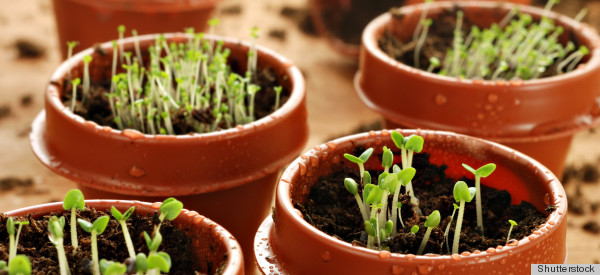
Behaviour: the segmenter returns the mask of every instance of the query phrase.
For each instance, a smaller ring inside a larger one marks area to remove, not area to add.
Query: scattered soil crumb
[[[588,232],[595,234],[600,234],[600,224],[597,223],[599,222],[593,221],[589,221],[582,226],[582,229]]]
[[[569,198],[568,203],[568,211],[571,213],[578,215],[583,215],[585,212],[585,205],[578,197],[570,196],[566,196]]]
[[[26,94],[21,97],[20,102],[21,106],[26,107],[31,105],[33,101],[33,97],[32,94]]]
[[[288,6],[284,6],[280,11],[280,15],[290,19],[297,25],[300,30],[306,34],[314,36],[318,35],[317,34],[316,29],[314,25],[310,11],[308,8],[296,8]]]
[[[221,14],[228,15],[238,15],[242,13],[243,11],[242,6],[239,4],[236,4],[232,5],[223,7],[220,11]]]
[[[31,125],[26,125],[28,126],[25,126],[22,130],[17,133],[17,137],[22,138],[27,137],[31,131]]]
[[[20,187],[29,187],[33,185],[33,180],[30,178],[20,179],[13,177],[8,177],[0,179],[0,190],[5,191],[12,190],[13,188]]]
[[[283,29],[271,29],[268,34],[271,37],[275,39],[282,40],[280,41],[285,41],[286,39],[287,34],[285,30]]]
[[[4,105],[0,106],[0,119],[4,118],[10,115],[11,113],[11,109],[9,105]]]
[[[579,175],[578,173],[578,169],[572,164],[568,164],[565,168],[563,172],[562,179],[561,183],[564,185],[568,184],[570,182],[575,179],[577,179]]]
[[[585,163],[581,169],[581,175],[583,182],[588,183],[597,183],[600,178],[600,173],[597,166],[590,163]]]
[[[42,57],[45,53],[45,48],[41,45],[31,40],[23,38],[20,38],[22,39],[18,39],[15,43],[15,46],[18,50],[19,55],[18,53],[19,58],[37,58]]]
[[[598,259],[594,259],[593,262],[595,264],[600,264],[600,261]]]
[[[592,212],[593,213],[595,214],[598,210],[600,207],[600,202],[595,202],[590,204],[590,208]]]

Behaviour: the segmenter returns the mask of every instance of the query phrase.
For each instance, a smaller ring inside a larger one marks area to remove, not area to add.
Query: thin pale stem
[[[136,256],[134,248],[132,242],[127,226],[126,222],[123,218],[123,220],[119,220],[120,225],[121,225],[124,237],[130,258],[135,258]]]
[[[476,201],[476,205],[477,225],[478,229],[480,230],[481,236],[484,236],[484,231],[482,219],[482,213],[481,196],[481,192],[480,181],[481,177],[480,176],[476,176],[476,184],[475,182],[476,188],[476,195],[475,197]]]
[[[465,201],[461,199],[459,207],[459,212],[458,214],[456,227],[454,235],[453,245],[452,250],[452,254],[458,254],[459,247],[459,243],[461,230],[463,218],[464,217]]]
[[[77,228],[76,215],[76,209],[74,206],[71,210],[71,219],[70,223],[71,237],[71,244],[73,247],[73,255],[75,255],[78,248]]]
[[[360,199],[360,195],[357,193],[354,195],[358,205],[364,221],[368,221],[369,220],[367,211],[361,198]]]
[[[418,250],[417,255],[422,255],[426,246],[428,240],[432,230],[432,228],[428,227],[422,241]]]

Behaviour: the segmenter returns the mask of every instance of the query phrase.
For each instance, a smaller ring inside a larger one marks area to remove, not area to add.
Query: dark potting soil
[[[420,52],[419,61],[420,66],[419,69],[426,70],[430,67],[430,58],[434,57],[443,62],[447,49],[451,49],[453,44],[454,31],[456,27],[456,13],[460,9],[456,6],[451,9],[447,9],[432,21],[432,25],[429,28],[428,33]],[[417,43],[411,39],[410,41],[401,41],[389,32],[387,30],[378,40],[378,44],[381,50],[397,61],[415,68],[414,54]],[[465,16],[462,22],[462,33],[468,35],[473,25]],[[547,68],[545,72],[538,77],[542,78],[556,75],[556,63]],[[569,36],[578,49],[579,45],[574,35],[570,34]],[[396,9],[391,10],[392,16],[401,17],[405,15],[397,13]],[[438,73],[443,65],[432,70],[433,73]],[[497,68],[493,66],[489,68],[493,73]]]
[[[21,221],[28,220],[31,224],[23,226],[19,241],[17,254],[24,254],[28,256],[31,262],[33,270],[32,274],[59,274],[59,267],[56,248],[48,239],[48,220],[52,215],[65,216],[64,246],[71,274],[92,274],[91,238],[89,233],[83,231],[81,227],[77,226],[79,247],[76,254],[72,254],[70,231],[70,212],[66,213],[56,213],[36,219],[30,217],[22,217],[15,219]],[[168,221],[164,221],[160,229],[163,239],[159,251],[163,251],[169,254],[172,261],[171,274],[195,274],[194,254],[190,238],[181,230]],[[121,228],[117,221],[112,216],[106,229],[102,234],[97,236],[99,258],[116,261],[123,263],[129,257]],[[144,231],[151,233],[158,218],[151,215],[145,216],[134,214],[127,221],[129,230],[136,253],[142,252],[148,254],[148,250],[143,235]],[[9,247],[8,234],[5,228],[7,216],[0,213],[0,260],[8,260]],[[87,208],[82,211],[77,211],[77,217],[92,221],[102,216],[109,215],[109,209],[105,212]],[[211,271],[197,270],[202,274],[210,274],[219,273],[217,263],[207,265],[213,267]]]
[[[405,0],[372,0],[368,1],[360,0],[345,0],[341,1],[320,1],[322,8],[321,16],[326,29],[334,36],[349,44],[360,45],[361,41],[361,37],[363,30],[370,21],[379,15],[387,11],[393,7],[402,6]]]
[[[430,164],[428,153],[414,155],[413,165],[417,172],[413,181],[413,187],[420,202],[420,208],[426,216],[419,216],[411,209],[409,196],[401,195],[398,200],[403,203],[401,216],[405,226],[404,229],[398,221],[399,234],[392,238],[388,238],[385,242],[392,252],[411,254],[416,254],[426,230],[424,223],[428,215],[435,210],[439,210],[442,218],[440,224],[432,231],[424,253],[449,254],[446,245],[442,249],[443,235],[453,209],[453,187],[457,180],[445,177],[446,165],[438,166]],[[510,226],[508,219],[515,220],[519,224],[513,228],[510,238],[518,240],[528,236],[546,220],[547,215],[536,210],[534,206],[527,202],[511,206],[511,195],[505,190],[498,190],[485,186],[485,178],[481,186],[483,217],[485,238],[481,237],[476,228],[476,217],[475,200],[466,204],[460,240],[459,251],[484,251],[488,248],[506,245],[507,234]],[[357,246],[366,246],[367,238],[362,217],[355,198],[344,188],[344,177],[351,177],[359,182],[358,169],[344,167],[340,164],[340,168],[330,175],[322,178],[312,187],[307,202],[302,204],[298,203],[294,206],[301,211],[305,220],[318,229],[332,236]],[[449,231],[449,242],[452,246],[458,210]],[[409,232],[412,225],[417,225],[421,228],[416,235]],[[381,171],[370,171],[375,180]],[[474,181],[463,178],[469,186],[474,186]],[[391,197],[388,204],[391,209]]]
[[[74,112],[87,120],[93,121],[100,125],[108,126],[118,130],[118,127],[114,121],[107,95],[110,91],[110,82],[91,82],[89,91],[90,99],[83,104],[81,103],[82,93],[80,88],[77,92],[77,101]],[[260,91],[256,93],[254,104],[254,116],[257,120],[268,115],[274,111],[274,106],[276,99],[276,93],[274,88],[281,85],[283,89],[280,96],[280,106],[284,104],[290,96],[290,92],[283,83],[279,83],[278,77],[273,68],[268,67],[266,68],[258,68],[256,78],[252,83],[261,87]],[[179,110],[175,110],[176,117],[173,120],[173,128],[176,135],[180,135],[192,133],[196,131],[191,123],[186,117],[186,111],[183,106]],[[212,102],[209,108],[192,110],[192,117],[199,122],[211,125],[215,118],[213,115],[213,105]],[[65,82],[63,91],[61,97],[62,102],[66,106],[71,106],[72,92],[72,87],[70,83]],[[233,59],[230,63],[232,71],[240,74],[239,64]],[[226,122],[223,121],[217,130],[227,129]],[[284,76],[283,81],[289,81]],[[222,101],[226,102],[227,98]]]

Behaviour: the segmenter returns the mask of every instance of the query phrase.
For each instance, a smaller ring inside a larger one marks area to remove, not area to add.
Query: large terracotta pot
[[[370,23],[363,34],[360,69],[355,78],[355,87],[360,97],[367,106],[385,117],[388,128],[397,127],[447,130],[489,139],[518,149],[538,160],[558,175],[562,175],[564,162],[573,134],[600,122],[600,39],[595,31],[590,27],[555,13],[549,13],[549,17],[565,29],[563,40],[569,35],[582,45],[586,45],[590,51],[584,65],[569,73],[540,79],[523,81],[485,81],[459,79],[430,73],[399,63],[382,51],[376,41],[387,30],[404,42],[411,36],[421,12],[422,4],[400,8],[399,12],[405,16],[392,18],[390,14],[381,15]],[[497,22],[514,6],[510,4],[464,2],[458,4],[464,11],[465,17],[478,26],[488,26],[493,22]],[[427,14],[434,16],[456,4],[447,2],[433,2]],[[520,11],[539,18],[544,11],[540,8],[521,6]]]
[[[244,275],[244,262],[240,247],[236,240],[228,231],[218,224],[203,216],[194,211],[183,209],[181,214],[172,222],[179,228],[186,232],[193,241],[194,254],[193,256],[200,271],[209,274],[213,274],[218,267],[225,262],[222,274],[233,275]],[[112,205],[119,210],[123,212],[135,205],[135,212],[140,215],[153,215],[159,208],[161,203],[150,203],[137,201],[97,200],[86,200],[85,203],[87,207],[98,210],[106,211],[110,211]],[[35,219],[54,212],[64,212],[62,201],[55,203],[43,204],[10,211],[4,214],[11,216],[26,216],[31,215]],[[213,262],[212,270],[208,270],[206,262]]]
[[[513,204],[528,201],[542,212],[549,203],[556,207],[544,223],[531,235],[505,246],[492,247],[482,252],[464,252],[452,255],[417,255],[382,252],[352,245],[328,235],[317,229],[304,220],[293,204],[306,201],[312,186],[322,177],[345,167],[356,170],[356,164],[347,161],[342,155],[358,148],[375,148],[374,154],[381,154],[383,145],[395,149],[388,130],[383,130],[341,138],[316,147],[295,160],[285,171],[277,187],[274,213],[264,221],[255,238],[255,249],[256,259],[264,274],[275,272],[282,274],[479,274],[495,272],[495,274],[529,274],[531,263],[563,264],[567,260],[566,237],[567,200],[564,189],[556,177],[543,165],[527,156],[502,145],[476,138],[448,132],[421,130],[397,130],[405,136],[413,134],[421,135],[425,141],[423,151],[430,154],[430,162],[437,165],[447,164],[446,175],[457,180],[468,173],[460,163],[473,163],[476,167],[491,162],[497,165],[493,177],[486,178],[482,184],[509,191]],[[375,167],[381,165],[376,158],[371,158],[365,165]]]
[[[425,2],[421,0],[388,1],[388,3],[377,8],[373,8],[373,3],[368,1],[354,0],[311,0],[310,4],[312,19],[316,29],[321,36],[327,39],[330,46],[338,52],[346,56],[353,58],[358,59],[360,52],[360,42],[349,41],[347,37],[342,36],[340,32],[345,33],[349,32],[359,35],[370,20],[391,8],[401,5],[410,5]],[[351,9],[357,9],[361,11],[359,17],[352,17],[348,16],[345,20],[346,13],[350,13]],[[501,1],[523,4],[530,4],[532,0],[503,0]],[[343,22],[335,26],[330,22],[339,22]],[[361,4],[365,4],[365,6],[357,7],[356,3]],[[440,1],[457,1],[455,0],[437,0]],[[474,1],[472,0],[459,0],[462,1]],[[496,0],[483,0],[486,1],[498,1]],[[357,30],[356,26],[362,26]]]
[[[118,25],[126,26],[128,35],[135,28],[139,34],[147,34],[184,31],[184,28],[193,27],[197,31],[204,30],[216,5],[219,0],[96,0],[92,1],[84,0],[53,0],[53,5],[61,52],[63,59],[67,58],[67,41],[79,41],[78,49],[83,49],[93,46],[95,43],[115,39]]]
[[[238,239],[247,257],[252,256],[252,243],[254,234],[261,222],[269,213],[275,184],[281,168],[299,155],[308,138],[307,114],[305,103],[305,85],[299,69],[282,56],[262,47],[258,47],[258,67],[271,66],[280,78],[280,83],[290,91],[290,97],[277,111],[257,121],[230,129],[211,133],[174,136],[162,135],[146,135],[134,130],[117,130],[88,121],[73,113],[61,103],[62,83],[70,69],[75,78],[82,74],[82,57],[88,54],[94,56],[90,68],[90,75],[98,77],[109,77],[112,58],[111,43],[101,45],[109,53],[103,56],[91,49],[87,49],[61,64],[52,76],[45,95],[45,110],[38,115],[32,126],[31,145],[35,154],[43,164],[55,172],[78,183],[86,198],[118,198],[148,200],[160,200],[170,196],[175,196],[191,209],[202,213],[225,227]],[[217,37],[208,37],[225,41],[224,47],[231,49],[230,60],[237,60],[244,71],[249,43]],[[142,48],[152,44],[157,36],[140,36],[140,44]],[[187,40],[186,34],[171,34],[166,36],[170,42]],[[125,39],[125,48],[133,47],[133,39]]]

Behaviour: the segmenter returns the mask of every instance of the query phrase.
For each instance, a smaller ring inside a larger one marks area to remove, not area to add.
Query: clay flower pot
[[[581,45],[586,45],[591,52],[583,65],[569,73],[540,79],[521,81],[489,81],[458,79],[425,72],[395,61],[379,48],[377,40],[387,30],[400,39],[405,41],[411,37],[421,12],[422,4],[400,8],[401,17],[394,18],[389,14],[381,15],[370,23],[363,34],[360,69],[355,78],[355,87],[359,95],[367,106],[385,117],[388,128],[399,127],[447,130],[489,139],[509,146],[535,158],[557,175],[562,175],[565,158],[573,135],[600,122],[600,39],[595,31],[590,27],[555,13],[549,13],[549,17],[565,29],[564,40],[567,33]],[[497,22],[514,6],[509,4],[465,2],[457,4],[464,12],[466,18],[478,26],[488,26],[493,22]],[[448,2],[433,2],[428,13],[433,17],[456,4]],[[544,10],[521,5],[520,11],[531,15],[539,19]]]
[[[265,48],[258,47],[258,69],[269,65],[280,78],[280,84],[290,91],[289,99],[275,112],[254,122],[229,129],[205,134],[171,135],[147,135],[134,130],[117,130],[88,121],[70,111],[60,100],[63,81],[71,69],[74,78],[82,75],[84,55],[92,55],[93,60],[90,66],[91,75],[97,77],[110,77],[112,47],[109,42],[102,45],[108,54],[102,55],[90,48],[65,61],[53,74],[45,94],[45,109],[34,120],[30,137],[33,151],[41,162],[55,172],[78,183],[86,198],[114,198],[159,201],[171,196],[176,197],[190,209],[202,213],[225,227],[238,239],[247,256],[251,256],[253,236],[260,223],[269,213],[275,184],[281,168],[299,155],[307,140],[308,132],[304,81],[298,68],[285,58]],[[236,60],[245,67],[249,43],[217,37],[210,38],[224,41],[224,47],[231,49],[230,60]],[[149,46],[157,36],[140,36],[141,49]],[[170,41],[186,41],[188,36],[184,34],[170,34],[165,37]],[[133,48],[133,39],[126,39],[122,42],[127,50]]]
[[[383,146],[395,148],[389,132],[384,130],[341,138],[316,147],[295,160],[285,171],[277,187],[274,213],[264,221],[255,238],[255,251],[256,259],[264,274],[274,271],[283,274],[479,274],[484,270],[493,271],[499,274],[529,274],[531,263],[565,263],[567,254],[566,245],[566,229],[567,201],[564,189],[556,177],[540,163],[523,154],[501,145],[480,139],[449,132],[421,130],[397,130],[405,136],[416,134],[421,135],[425,141],[423,152],[430,153],[430,163],[438,165],[447,164],[446,175],[456,179],[469,174],[460,164],[464,162],[482,164],[492,162],[497,165],[494,181],[490,178],[484,185],[507,190],[511,195],[513,203],[520,203],[522,199],[529,202],[542,212],[549,203],[557,208],[549,215],[545,223],[531,235],[505,246],[492,247],[487,250],[450,255],[417,255],[382,252],[352,245],[322,232],[305,221],[299,211],[293,205],[298,202],[305,202],[312,187],[320,178],[347,167],[355,170],[357,165],[348,161],[342,156],[358,147],[365,148],[376,148],[374,154],[380,154]],[[375,157],[364,165],[381,165]]]
[[[388,1],[376,1],[379,3],[374,3],[369,1],[353,0],[311,0],[310,5],[313,22],[317,31],[322,37],[326,38],[330,46],[342,55],[353,58],[358,59],[360,52],[360,35],[364,27],[371,20],[383,12],[399,5],[410,5],[425,2],[422,0]],[[504,0],[507,2],[522,4],[530,4],[532,0]],[[453,1],[451,0],[437,0],[440,1]],[[473,1],[471,0],[461,0],[464,1]]]
[[[184,28],[193,27],[197,32],[205,29],[218,0],[201,0],[197,1],[183,0],[97,0],[93,1],[81,0],[52,0],[59,39],[59,47],[64,60],[67,56],[67,49],[66,42],[71,41],[79,41],[77,49],[83,49],[93,46],[95,43],[115,39],[118,25],[125,25],[129,34],[131,30],[136,29],[139,34],[147,34],[184,31]]]
[[[181,214],[172,222],[179,228],[188,234],[189,237],[193,239],[194,256],[198,270],[205,273],[212,274],[224,261],[225,263],[222,274],[233,275],[240,275],[244,274],[244,262],[240,247],[236,240],[228,231],[218,224],[194,211],[183,209]],[[119,211],[123,212],[135,205],[135,213],[141,215],[153,215],[159,208],[161,203],[150,203],[137,201],[115,200],[85,200],[86,207],[104,211],[110,211],[111,206],[115,206]],[[43,204],[10,211],[4,214],[11,216],[26,216],[30,215],[35,219],[54,212],[65,212],[62,202]],[[208,270],[207,263],[212,262],[212,270]]]

